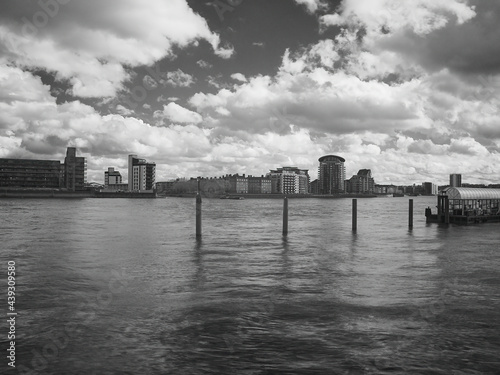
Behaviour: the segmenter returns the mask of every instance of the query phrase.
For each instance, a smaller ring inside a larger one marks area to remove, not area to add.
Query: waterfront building
[[[104,171],[104,176],[105,186],[111,185],[122,184],[122,177],[119,171],[115,171],[113,167],[108,167],[108,171]]]
[[[345,191],[348,193],[353,193],[362,194],[366,193],[373,194],[374,190],[374,180],[371,175],[371,169],[362,169],[358,171],[357,175],[352,176],[350,179],[345,181]]]
[[[438,186],[430,182],[424,182],[423,184],[422,182],[423,194],[428,195],[437,195],[438,191]]]
[[[249,194],[268,194],[272,192],[272,183],[271,179],[263,176],[259,177],[248,176],[248,190]]]
[[[155,188],[158,194],[167,194],[172,192],[175,185],[179,180],[179,179],[175,180],[165,181],[155,183]]]
[[[345,169],[344,162],[345,164],[345,159],[339,156],[333,155],[327,155],[319,158],[318,176],[319,184],[319,194],[335,194],[344,192]]]
[[[266,175],[271,181],[271,187],[272,193],[287,194],[307,194],[309,191],[309,179],[308,170],[300,169],[296,167],[284,167],[272,170]]]
[[[414,184],[412,185],[400,186],[399,188],[403,194],[412,195],[419,195],[424,194],[424,190],[422,185],[418,185]]]
[[[397,186],[393,185],[383,185],[375,184],[374,187],[374,193],[377,194],[389,194],[402,193],[402,189],[401,191]]]
[[[319,183],[318,179],[313,180],[315,181],[310,182],[309,187],[309,193],[312,194],[319,194]]]
[[[60,161],[50,160],[20,159],[0,159],[0,187],[19,188],[49,188],[56,189],[65,188],[72,191],[80,191],[85,189],[87,165],[85,157],[76,157],[76,148],[72,147],[68,147],[64,163],[62,165]]]
[[[128,183],[121,183],[117,184],[109,184],[103,187],[107,191],[123,192],[127,192],[128,190]]]
[[[14,159],[0,158],[0,187],[9,188],[49,188],[58,189],[63,187],[63,173],[61,162],[53,160]]]
[[[248,194],[249,190],[249,186],[248,179],[244,173],[241,177],[238,173],[233,175],[228,175],[224,178],[229,182],[229,186],[228,191],[230,193],[244,194]]]
[[[64,174],[65,186],[68,190],[75,191],[80,191],[85,189],[87,168],[86,159],[83,157],[76,157],[76,147],[69,147],[68,146],[64,163]]]
[[[450,174],[450,187],[461,187],[462,185],[462,175],[460,174]]]
[[[149,191],[154,189],[156,168],[156,164],[147,162],[147,160],[139,158],[135,155],[131,154],[128,158],[128,191]]]

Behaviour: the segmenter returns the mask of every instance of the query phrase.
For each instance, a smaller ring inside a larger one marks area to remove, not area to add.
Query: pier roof
[[[500,189],[480,188],[456,187],[451,187],[446,190],[446,194],[449,199],[500,199]]]

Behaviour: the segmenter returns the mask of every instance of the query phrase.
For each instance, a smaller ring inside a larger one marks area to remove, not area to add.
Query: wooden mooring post
[[[409,199],[409,212],[408,225],[411,230],[413,227],[413,199]]]
[[[450,218],[449,201],[449,197],[447,196],[444,197],[445,203],[444,201],[445,205],[444,220],[446,224],[449,224],[450,222]]]
[[[283,203],[283,234],[285,237],[288,233],[288,199],[285,195]]]
[[[196,205],[196,237],[197,239],[201,239],[202,233],[202,200],[200,190],[200,181],[198,178],[197,184]]]
[[[357,231],[357,199],[352,199],[352,230],[353,232]]]

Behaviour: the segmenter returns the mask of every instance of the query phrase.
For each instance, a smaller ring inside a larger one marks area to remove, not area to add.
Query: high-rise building
[[[318,176],[319,181],[318,186],[319,194],[335,194],[344,192],[345,168],[344,163],[345,159],[339,156],[331,155],[327,155],[319,158]]]
[[[86,179],[87,166],[85,157],[76,157],[76,147],[68,147],[64,163],[64,176],[65,186],[68,190],[75,191],[84,190]]]
[[[450,187],[461,187],[462,185],[462,175],[460,174],[450,174]]]
[[[422,182],[423,193],[426,195],[437,195],[438,193],[438,186],[430,182],[424,182],[423,184]]]
[[[122,184],[122,177],[119,171],[115,171],[113,167],[108,167],[108,171],[104,171],[104,181],[105,186],[110,185]]]
[[[358,171],[357,175],[353,176],[348,180],[345,181],[345,191],[349,193],[374,193],[374,180],[371,176],[371,169],[362,169]]]
[[[300,169],[296,167],[284,167],[272,170],[266,176],[271,179],[271,187],[273,193],[288,194],[307,194],[309,191],[309,179],[308,170]]]
[[[148,163],[145,159],[141,159],[136,156],[138,155],[129,155],[128,162],[128,187],[129,191],[146,191],[153,190],[155,182],[156,164],[154,163]]]

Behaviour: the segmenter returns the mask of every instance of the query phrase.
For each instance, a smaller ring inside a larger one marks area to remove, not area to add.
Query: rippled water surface
[[[47,374],[500,374],[500,225],[487,224],[464,227],[425,224],[424,208],[436,205],[435,197],[414,197],[414,230],[408,230],[408,198],[358,199],[358,232],[351,233],[351,199],[290,199],[289,236],[281,236],[282,200],[203,200],[203,240],[197,243],[194,234],[194,199],[176,198],[149,200],[117,199],[53,200],[0,200],[0,256],[6,272],[7,261],[15,260],[17,271],[17,320],[16,355],[17,371]],[[3,357],[0,369],[5,369],[7,360]]]

